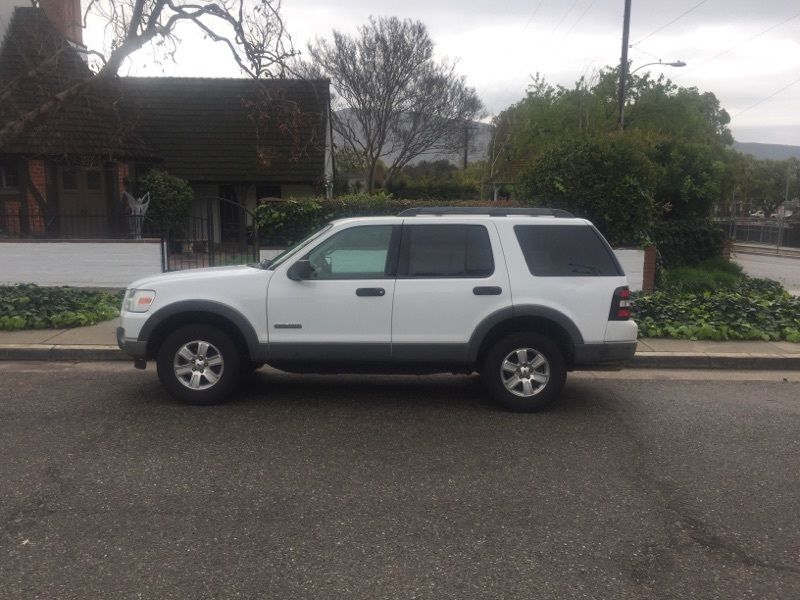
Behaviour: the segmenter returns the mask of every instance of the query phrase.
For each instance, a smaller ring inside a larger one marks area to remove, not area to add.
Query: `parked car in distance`
[[[446,208],[410,209],[395,217],[352,218],[334,221],[269,261],[247,266],[223,267],[168,273],[135,281],[125,293],[117,335],[119,346],[133,357],[136,366],[143,369],[149,359],[155,361],[159,378],[171,395],[190,404],[214,404],[232,395],[241,376],[265,364],[291,372],[338,373],[480,373],[489,393],[500,405],[515,411],[536,411],[560,395],[569,369],[619,368],[636,353],[637,325],[630,319],[629,290],[624,273],[608,243],[590,222],[557,209]]]

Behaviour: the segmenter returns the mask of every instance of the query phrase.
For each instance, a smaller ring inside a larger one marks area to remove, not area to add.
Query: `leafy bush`
[[[723,289],[733,289],[742,284],[745,278],[739,265],[721,258],[709,259],[693,267],[680,267],[662,271],[660,278],[659,289],[663,291],[700,293],[706,291],[712,292]]]
[[[732,340],[783,340],[800,343],[800,298],[791,296],[776,282],[746,278],[733,288],[715,292],[679,293],[660,291],[647,295],[634,295],[632,313],[639,326],[640,335],[644,337],[661,337],[685,339]]]
[[[367,194],[344,195],[329,201],[323,198],[303,199],[290,199],[277,202],[266,202],[258,206],[256,213],[259,229],[259,238],[264,245],[285,246],[294,243],[331,220],[351,217],[396,215],[402,211],[413,207],[436,206],[490,206],[494,207],[519,206],[517,203],[481,201],[426,201],[394,198],[386,193]]]
[[[173,239],[183,237],[191,215],[194,193],[186,180],[174,176],[162,170],[153,169],[137,180],[137,188],[139,196],[150,192],[150,203],[146,216],[148,226],[153,227],[156,233],[167,236]]]
[[[517,191],[519,196],[537,205],[565,209],[592,221],[613,246],[637,246],[647,243],[655,212],[653,193],[657,176],[657,168],[648,157],[646,145],[632,136],[614,136],[602,138],[563,139],[549,146],[520,173]]]
[[[38,329],[71,327],[89,325],[118,316],[123,294],[85,291],[66,287],[41,287],[31,284],[10,286],[0,286],[0,330]]]
[[[658,250],[662,266],[666,268],[695,265],[708,259],[720,257],[727,237],[726,233],[721,227],[707,219],[671,219],[660,221],[654,225],[651,236]]]

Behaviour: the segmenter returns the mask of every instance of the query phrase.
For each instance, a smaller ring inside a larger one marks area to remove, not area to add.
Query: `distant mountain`
[[[491,126],[486,123],[473,121],[469,141],[468,162],[475,162],[483,160],[487,157],[492,134]],[[451,154],[447,153],[434,152],[423,154],[411,161],[411,166],[427,160],[431,162],[441,160],[447,160],[457,166],[461,166],[463,162],[463,148]],[[336,148],[342,148],[347,147],[340,135],[334,130],[333,142]],[[350,108],[336,111],[337,116],[347,118],[351,112]],[[390,153],[381,160],[390,165],[394,158],[394,154]]]
[[[784,145],[746,142],[737,142],[735,141],[733,145],[735,149],[742,153],[750,155],[758,159],[785,160],[793,157],[800,159],[800,146]]]

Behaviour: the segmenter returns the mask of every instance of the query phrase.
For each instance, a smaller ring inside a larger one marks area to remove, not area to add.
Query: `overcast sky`
[[[438,55],[458,60],[459,68],[477,90],[491,113],[496,114],[523,96],[532,73],[540,72],[551,82],[570,86],[581,76],[619,61],[624,0],[406,0],[402,2],[383,0],[284,0],[283,13],[296,47],[302,49],[317,36],[328,36],[333,28],[353,33],[371,15],[408,17],[425,22],[435,42]],[[633,0],[630,55],[634,68],[656,60],[688,62],[687,68],[646,67],[657,73],[661,68],[677,84],[714,92],[731,115],[734,137],[742,141],[800,145],[800,0]],[[128,70],[132,74],[237,76],[236,68],[225,59],[224,50],[185,34],[177,65],[143,68],[144,58]]]

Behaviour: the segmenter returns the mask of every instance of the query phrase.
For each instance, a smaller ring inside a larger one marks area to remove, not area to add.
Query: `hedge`
[[[330,200],[321,198],[303,199],[290,199],[263,203],[256,208],[259,230],[259,239],[262,245],[273,246],[287,246],[301,239],[331,220],[351,217],[374,216],[393,216],[409,208],[431,206],[469,206],[520,207],[519,203],[469,200],[453,201],[429,201],[406,199],[395,199],[390,194],[380,193],[371,195],[365,194],[356,194],[343,196]]]
[[[652,240],[656,245],[662,266],[668,268],[696,265],[708,259],[721,256],[727,235],[723,228],[708,219],[673,219],[656,222],[652,230]]]

